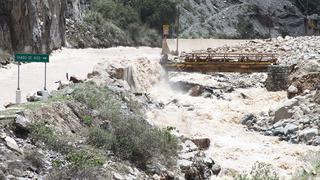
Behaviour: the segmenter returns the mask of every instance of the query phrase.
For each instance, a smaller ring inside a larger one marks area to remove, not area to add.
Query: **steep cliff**
[[[65,40],[64,36],[65,32],[65,17],[66,5],[65,0],[0,0],[0,48],[9,53],[18,52],[46,53],[51,51],[64,45]]]

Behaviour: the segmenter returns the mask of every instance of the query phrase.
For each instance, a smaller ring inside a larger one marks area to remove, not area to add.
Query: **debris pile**
[[[319,132],[320,122],[320,105],[318,102],[319,91],[315,91],[311,92],[306,91],[303,95],[297,96],[284,102],[283,104],[275,108],[270,110],[268,114],[261,113],[261,115],[257,116],[250,114],[245,115],[242,119],[242,124],[246,125],[250,129],[261,132],[266,135],[278,136],[280,140],[289,141],[293,143],[305,143],[309,145],[314,145],[316,146],[320,145],[320,136]]]
[[[297,64],[301,61],[306,60],[320,60],[320,36],[315,36],[297,37],[295,38],[288,36],[284,38],[281,37],[263,40],[252,40],[247,43],[236,46],[230,47],[226,46],[212,50],[218,52],[238,52],[247,53],[251,52],[262,53],[275,53],[278,59],[278,62],[282,65],[292,65]]]

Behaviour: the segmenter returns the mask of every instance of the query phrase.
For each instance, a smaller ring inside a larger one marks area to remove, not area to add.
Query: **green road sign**
[[[15,61],[18,62],[49,62],[49,55],[47,54],[16,54],[15,57]]]

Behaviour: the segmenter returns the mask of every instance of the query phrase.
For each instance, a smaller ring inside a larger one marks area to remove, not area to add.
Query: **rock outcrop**
[[[71,19],[75,21],[82,21],[85,14],[86,9],[91,5],[91,0],[67,0],[67,8],[66,15],[65,13],[66,18]]]
[[[5,52],[12,53],[16,52],[25,53],[47,53],[64,45],[65,41],[64,35],[65,33],[65,20],[66,2],[63,0],[0,0],[0,46]]]
[[[229,1],[211,0],[202,1],[196,0],[187,0],[182,3],[181,14],[181,20],[180,20],[183,37],[206,38],[251,38],[272,37],[276,37],[280,35],[294,35],[292,36],[302,35],[305,33],[304,28],[305,24],[303,14],[288,0],[266,0],[262,1],[258,0],[227,0]]]

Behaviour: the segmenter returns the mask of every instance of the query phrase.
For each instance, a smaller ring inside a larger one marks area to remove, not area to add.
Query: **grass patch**
[[[91,126],[93,121],[93,118],[90,116],[84,116],[83,121],[83,123],[89,126]]]
[[[72,148],[72,146],[67,142],[69,142],[67,138],[59,135],[53,131],[53,129],[49,127],[45,124],[36,122],[28,125],[28,128],[30,132],[30,137],[35,141],[40,141],[44,143],[50,149],[59,152],[63,154],[67,154]]]
[[[64,91],[54,91],[49,97],[47,101],[40,101],[32,102],[28,102],[18,105],[14,106],[14,107],[23,109],[27,109],[33,111],[34,111],[43,107],[49,106],[57,102],[64,102],[71,101],[72,99],[72,97],[64,95],[63,92]]]
[[[96,147],[101,148],[105,148],[110,149],[112,144],[113,138],[111,133],[106,131],[101,128],[97,127],[94,127],[89,130],[89,134],[87,140],[88,144],[90,144]]]

